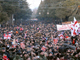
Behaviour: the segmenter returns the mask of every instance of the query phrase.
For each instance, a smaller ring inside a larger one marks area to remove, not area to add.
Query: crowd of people
[[[25,25],[19,25],[9,26],[1,27],[0,30],[0,60],[80,60],[80,40],[79,42],[80,38],[80,34],[77,35],[72,37],[71,34],[70,30],[66,31],[57,31],[56,25],[52,24],[54,23],[49,23],[33,22],[27,22],[27,24]],[[11,34],[11,38],[9,40],[8,38],[4,39],[4,34],[9,35],[7,34]],[[60,38],[60,34],[63,34],[64,38]],[[57,40],[55,44],[54,42],[54,38],[55,39]]]

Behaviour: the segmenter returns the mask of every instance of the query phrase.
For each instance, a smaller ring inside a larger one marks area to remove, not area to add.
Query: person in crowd
[[[79,42],[80,38],[80,34],[78,34],[78,35],[74,37],[70,36],[70,30],[66,31],[57,31],[57,29],[56,25],[55,25],[52,23],[44,23],[38,22],[26,21],[29,22],[25,24],[27,25],[20,25],[10,26],[4,27],[0,27],[0,60],[4,59],[5,60],[80,60],[80,40]],[[59,34],[62,33],[63,33],[64,38],[60,38]],[[56,39],[54,42],[55,37]]]

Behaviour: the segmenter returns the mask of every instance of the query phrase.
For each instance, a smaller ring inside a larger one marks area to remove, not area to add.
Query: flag
[[[71,36],[73,36],[74,25],[73,27],[74,23],[71,22]]]
[[[14,39],[12,43],[12,48],[16,48],[16,40]]]
[[[4,34],[4,39],[11,39],[11,34]]]
[[[71,22],[71,36],[74,36],[78,34],[77,29],[78,31],[79,25],[75,17],[74,18],[74,23]]]
[[[74,25],[76,30],[78,30],[79,26],[79,25],[75,17],[74,18]]]
[[[59,34],[60,39],[63,39],[64,38],[63,34]]]
[[[13,43],[12,48],[16,48],[16,45],[14,44]]]
[[[5,54],[3,57],[3,60],[9,60]]]
[[[22,42],[21,41],[20,45],[23,50],[25,48],[25,44]]]
[[[41,50],[46,51],[46,47],[44,45],[41,49]]]
[[[58,40],[57,38],[54,38],[53,41],[54,44],[57,44]]]
[[[80,33],[80,28],[78,28],[78,33]]]
[[[17,42],[18,42],[18,39],[14,40]]]

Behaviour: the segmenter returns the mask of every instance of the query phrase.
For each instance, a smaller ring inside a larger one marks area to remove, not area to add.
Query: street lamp
[[[12,20],[15,21],[15,19]]]
[[[61,25],[62,23],[62,18],[61,20]]]
[[[39,12],[39,15],[41,15],[41,12]]]
[[[47,15],[49,15],[49,12],[47,12]]]
[[[22,18],[21,20],[21,26],[22,24]]]
[[[55,23],[56,25],[56,21],[55,19]]]

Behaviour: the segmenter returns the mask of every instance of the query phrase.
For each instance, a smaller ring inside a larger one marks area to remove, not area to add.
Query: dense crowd
[[[0,30],[0,60],[4,59],[5,60],[80,60],[80,40],[79,42],[80,38],[80,34],[76,35],[78,36],[73,36],[72,38],[70,30],[66,31],[57,31],[56,24],[55,26],[52,22],[51,24],[47,23],[47,24],[39,22],[27,22],[27,24],[25,25],[19,25],[9,26],[1,27]],[[8,34],[10,33],[11,35],[11,39],[4,39],[4,34]],[[54,43],[54,38],[57,38],[58,40],[58,42]],[[63,34],[64,38],[60,38],[59,34]],[[20,44],[23,43],[23,45]],[[15,44],[14,42],[15,40]]]

